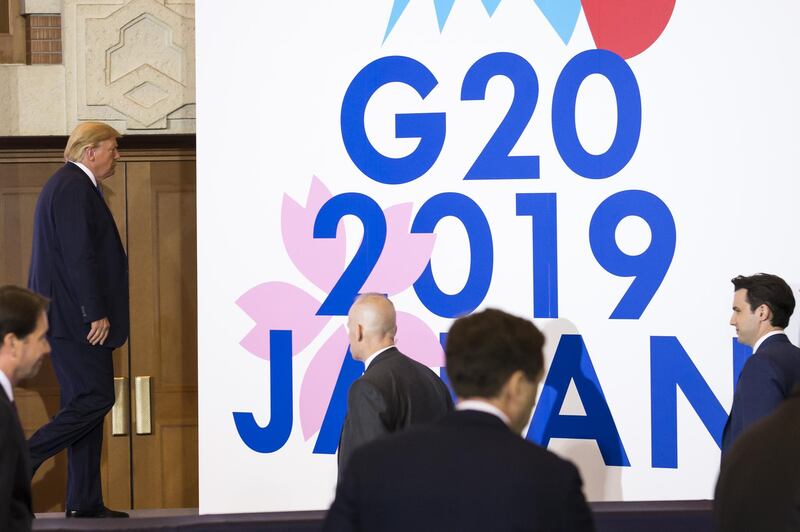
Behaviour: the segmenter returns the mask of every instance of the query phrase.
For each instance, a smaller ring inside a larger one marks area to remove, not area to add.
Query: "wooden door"
[[[0,63],[23,64],[26,62],[26,50],[25,19],[20,13],[20,0],[0,0]],[[4,102],[3,105],[8,105],[8,102]]]
[[[132,434],[133,502],[135,508],[198,507],[197,374],[197,319],[195,161],[157,161],[128,163],[128,232],[131,302],[131,382],[136,392],[136,379],[150,378],[150,395],[133,393],[134,426]],[[142,420],[135,417],[145,410],[144,403],[150,399],[150,433],[138,434],[137,427]]]
[[[115,376],[128,379],[130,401],[127,410],[129,424],[125,435],[111,436],[111,414],[107,418],[101,470],[105,503],[112,508],[168,508],[197,506],[197,408],[195,168],[193,152],[165,149],[124,153],[115,175],[104,182],[104,193],[128,251],[131,298],[131,333],[129,342],[114,352]],[[42,185],[62,163],[60,151],[0,151],[0,260],[0,284],[26,285],[32,238],[34,206]],[[38,375],[15,390],[24,430],[28,436],[55,415],[59,406],[59,386],[48,360]],[[63,511],[66,485],[66,453],[62,453],[42,465],[33,482],[34,511]],[[140,399],[135,394],[135,376],[150,376],[152,434],[136,434],[136,408]]]

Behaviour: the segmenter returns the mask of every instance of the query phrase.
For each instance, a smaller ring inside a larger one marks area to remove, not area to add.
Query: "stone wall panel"
[[[123,2],[115,0],[68,0],[65,4],[64,19],[66,83],[70,125],[87,120],[102,120],[110,122],[123,132],[130,130],[139,133],[186,133],[195,131],[194,26],[194,1],[134,0]]]

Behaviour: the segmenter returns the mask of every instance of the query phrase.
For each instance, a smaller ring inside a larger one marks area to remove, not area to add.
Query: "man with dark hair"
[[[457,320],[449,331],[446,349],[446,361],[449,378],[459,400],[456,410],[437,422],[369,443],[355,451],[340,483],[323,527],[324,531],[434,531],[447,530],[470,531],[507,530],[593,531],[593,520],[582,490],[582,480],[575,466],[520,436],[531,415],[540,380],[544,374],[542,349],[545,337],[529,321],[492,308]]]
[[[395,347],[395,336],[397,331],[395,307],[389,299],[381,294],[368,293],[359,296],[349,310],[347,324],[351,353],[354,359],[365,362],[365,374],[354,382],[349,390],[347,412],[340,440],[338,460],[340,477],[345,468],[348,460],[354,450],[365,443],[385,435],[403,430],[413,425],[433,421],[452,411],[452,400],[446,386],[432,370],[406,356]]]
[[[800,379],[800,349],[791,343],[784,332],[795,306],[795,300],[791,289],[783,279],[774,275],[760,273],[750,276],[738,276],[732,280],[734,287],[733,313],[729,324],[735,327],[739,343],[753,347],[753,354],[744,365],[735,388],[731,412],[723,432],[721,455],[725,456],[738,436],[750,425],[771,413],[789,394],[794,386]]]
[[[800,384],[775,411],[752,426],[736,441],[723,461],[717,483],[714,500],[714,513],[717,530],[721,532],[749,532],[754,531],[787,532],[800,530],[800,435]]]
[[[67,448],[68,454],[66,517],[128,517],[127,513],[110,510],[103,504],[100,471],[104,418],[115,402],[112,351],[126,342],[129,331],[128,284],[127,258],[112,214],[105,202],[101,187],[103,181],[113,175],[119,155],[117,147],[118,132],[110,126],[97,122],[82,122],[73,130],[64,153],[66,163],[48,180],[40,194],[35,208],[32,253],[28,284],[30,288],[50,298],[50,340],[53,350],[51,358],[61,389],[60,410],[50,422],[39,429],[29,440],[33,471],[49,458]]]
[[[48,322],[46,312],[47,300],[28,290],[14,286],[2,286],[0,290],[0,530],[5,532],[30,531],[33,514],[31,500],[30,459],[24,435],[14,403],[14,387],[21,381],[37,374],[44,356],[51,350],[47,338]]]

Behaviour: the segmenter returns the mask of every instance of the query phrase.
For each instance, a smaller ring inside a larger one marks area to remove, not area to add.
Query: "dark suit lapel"
[[[21,423],[15,403],[12,401],[10,399],[6,393],[4,388],[0,385],[0,401],[2,401],[8,405],[8,407],[11,411],[16,423],[16,429],[24,442],[24,434],[22,431]]]
[[[25,440],[24,433],[15,403],[10,399],[6,393],[4,388],[0,385],[0,401],[8,405],[8,407],[11,412],[14,419],[14,429],[15,435],[20,445],[22,460],[25,465],[29,470],[29,458],[27,453],[25,450],[26,445]]]
[[[721,438],[721,451],[727,450],[726,447],[727,447],[726,443],[727,437],[731,422],[731,415],[729,414],[726,420],[725,426],[724,426]]]
[[[18,452],[17,464],[11,466],[16,467],[16,471],[9,473],[7,478],[4,474],[4,479],[13,482],[13,493],[11,503],[13,507],[23,504],[26,510],[31,516],[33,515],[32,506],[30,472],[32,469],[30,457],[25,437],[15,404],[10,399],[6,393],[4,388],[0,385],[0,400],[8,405],[14,419],[13,436],[15,438]]]
[[[9,404],[9,406],[13,408],[13,405],[10,399],[5,391],[4,387],[0,385],[0,401],[2,401],[8,404]]]

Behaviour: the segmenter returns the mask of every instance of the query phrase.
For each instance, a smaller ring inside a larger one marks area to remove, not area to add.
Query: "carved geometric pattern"
[[[168,93],[151,82],[146,82],[125,93],[125,96],[142,107],[149,109],[168,96]]]
[[[172,32],[170,28],[150,14],[144,14],[127,24],[120,30],[120,41],[107,52],[107,82],[112,84],[126,74],[133,71],[140,66],[148,64],[177,81],[183,84],[184,50],[172,43]]]
[[[85,37],[87,48],[85,55],[85,106],[106,106],[121,114],[127,122],[127,129],[167,129],[167,117],[177,110],[194,102],[194,20],[166,7],[163,0],[130,0],[105,16],[86,18]]]

